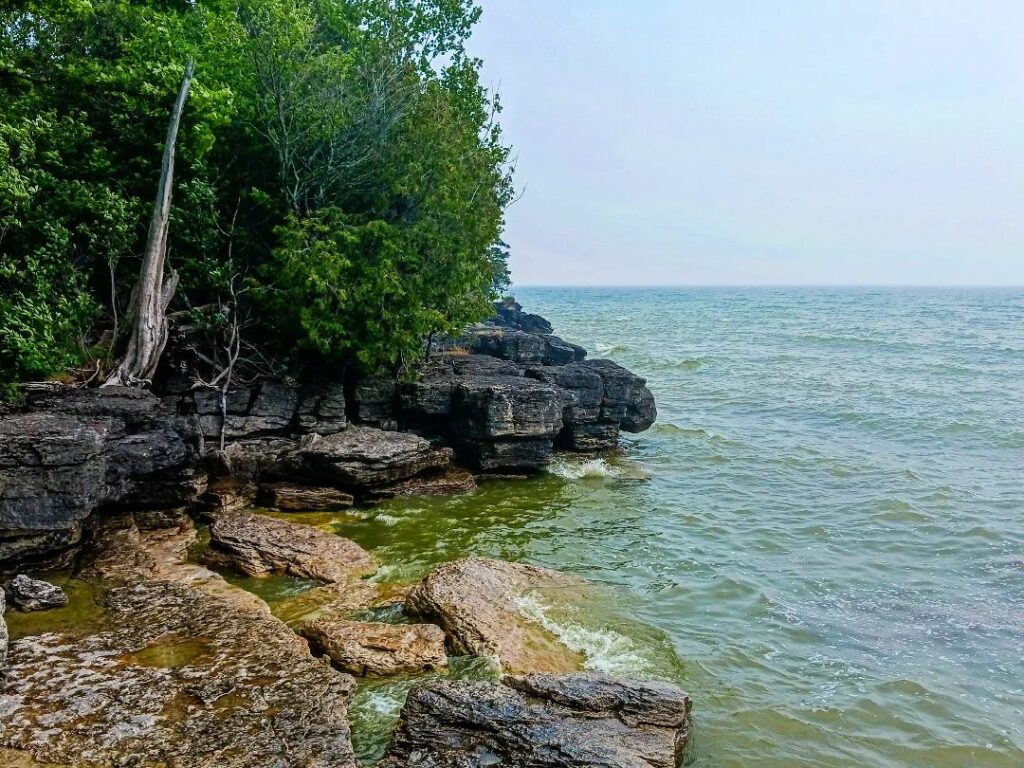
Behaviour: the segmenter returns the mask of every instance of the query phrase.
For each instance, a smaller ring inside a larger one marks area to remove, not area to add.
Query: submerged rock
[[[252,513],[233,513],[219,516],[210,527],[210,546],[204,558],[210,564],[234,568],[250,576],[264,576],[273,573],[287,574],[324,582],[341,582],[374,571],[375,566],[372,556],[356,543],[320,529]]]
[[[624,681],[593,674],[535,675],[521,678],[505,678],[505,684],[443,680],[432,680],[411,690],[386,765],[392,768],[479,768],[496,765],[527,766],[534,768],[674,768],[681,764],[688,737],[690,700],[686,693],[669,684]]]
[[[110,590],[104,601],[111,630],[72,639],[49,633],[11,643],[8,672],[0,689],[0,747],[18,750],[46,763],[131,766],[154,765],[305,768],[356,768],[345,707],[355,681],[310,656],[304,642],[267,611],[250,610],[187,586],[164,582]]]
[[[567,647],[552,632],[522,615],[517,603],[525,597],[538,593],[552,593],[564,590],[579,590],[583,582],[566,575],[540,567],[485,558],[470,558],[437,565],[411,592],[405,602],[408,613],[436,622],[444,629],[452,652],[497,658],[504,670],[510,672],[566,672],[582,669],[584,659],[581,654]]]
[[[351,507],[355,498],[349,493],[330,487],[321,487],[298,485],[290,483],[277,483],[270,485],[262,486],[260,492],[267,505],[282,511],[291,512],[320,511],[334,511]]]
[[[60,587],[42,580],[33,579],[24,574],[19,574],[6,583],[4,590],[12,605],[22,611],[26,612],[50,609],[66,606],[68,602],[67,596]]]
[[[452,450],[434,448],[428,440],[413,434],[388,431],[367,427],[351,427],[342,432],[328,436],[312,435],[305,438],[289,459],[290,466],[300,474],[322,481],[326,480],[344,487],[367,488],[403,480],[426,470],[445,466],[451,462]]]
[[[391,675],[440,669],[447,666],[444,631],[434,624],[391,624],[375,622],[355,622],[342,619],[321,619],[304,626],[301,632],[315,647],[322,651],[342,670],[357,675]]]

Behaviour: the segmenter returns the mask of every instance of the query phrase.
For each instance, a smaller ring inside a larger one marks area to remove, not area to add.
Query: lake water
[[[606,586],[605,604],[573,618],[550,618],[569,641],[588,652],[592,668],[677,681],[695,698],[695,736],[689,762],[696,766],[1024,766],[1024,290],[714,289],[530,289],[517,291],[524,306],[551,319],[558,333],[647,377],[660,414],[651,431],[628,438],[618,459],[563,459],[536,480],[485,484],[477,494],[455,499],[391,501],[344,531],[375,551],[395,580],[417,578],[433,563],[469,554],[489,554],[570,570]],[[372,757],[400,698],[401,684],[364,688],[356,707],[361,750]]]

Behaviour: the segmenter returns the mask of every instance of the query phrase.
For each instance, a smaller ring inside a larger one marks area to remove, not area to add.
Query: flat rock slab
[[[317,481],[337,484],[343,487],[361,489],[401,481],[427,470],[447,466],[453,455],[451,449],[437,449],[425,438],[412,434],[365,427],[350,427],[340,433],[324,436],[313,434],[303,439],[299,447],[289,458],[289,464],[295,471]]]
[[[375,489],[369,493],[371,498],[391,498],[401,496],[450,496],[473,492],[478,488],[473,473],[460,467],[450,466],[438,471],[427,472],[401,482]]]
[[[516,605],[523,597],[540,592],[550,594],[566,590],[578,591],[585,583],[570,576],[539,567],[486,558],[470,558],[437,565],[411,592],[405,603],[409,613],[437,623],[445,630],[449,645],[454,653],[496,657],[506,672],[568,672],[583,669],[584,656],[566,646],[551,632],[540,624],[526,618]]]
[[[353,674],[382,676],[435,670],[447,667],[445,636],[440,627],[430,624],[391,624],[375,622],[354,622],[341,619],[321,619],[302,627],[302,633],[314,647],[324,652],[340,669]]]
[[[674,768],[681,764],[688,738],[690,699],[683,691],[669,684],[626,681],[591,674],[541,675],[505,679],[504,684],[436,679],[411,690],[385,766],[392,768],[479,768],[486,766],[529,766],[533,768]]]
[[[57,608],[67,605],[68,598],[61,588],[48,582],[31,578],[24,574],[18,574],[7,583],[4,590],[11,604],[18,609],[25,612]]]
[[[371,555],[354,542],[317,528],[251,513],[233,513],[219,516],[211,526],[210,548],[204,557],[209,564],[235,568],[250,576],[263,576],[275,573],[286,574],[330,583],[346,581],[375,570],[375,564]]]
[[[303,640],[266,611],[248,610],[181,584],[153,583],[110,590],[105,599],[111,630],[74,639],[51,633],[23,639],[11,644],[8,669],[0,691],[0,748],[23,751],[42,762],[78,766],[188,766],[310,768],[355,768],[345,703],[355,681],[310,656]]]
[[[351,507],[355,498],[350,494],[332,487],[321,487],[298,485],[287,483],[277,483],[272,485],[262,486],[260,490],[261,495],[269,506],[285,512],[335,511]]]

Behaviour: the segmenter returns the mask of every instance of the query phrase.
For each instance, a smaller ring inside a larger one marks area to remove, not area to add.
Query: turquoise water
[[[534,481],[487,484],[477,494],[453,500],[395,500],[345,532],[374,549],[394,579],[416,578],[433,562],[469,554],[493,554],[571,570],[607,586],[609,614],[627,615],[630,622],[604,625],[599,615],[580,620],[591,632],[578,640],[591,651],[595,667],[676,680],[694,695],[696,724],[691,763],[697,766],[1024,766],[1024,290],[580,289],[530,288],[517,292],[524,306],[551,319],[558,333],[647,377],[658,402],[659,420],[649,432],[629,437],[618,460],[563,460]]]

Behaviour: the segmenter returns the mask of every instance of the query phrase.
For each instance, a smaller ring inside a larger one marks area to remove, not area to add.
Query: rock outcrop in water
[[[581,582],[567,575],[539,567],[486,558],[470,558],[437,565],[410,593],[405,605],[409,613],[438,623],[445,630],[450,648],[456,653],[496,658],[504,670],[510,672],[564,672],[582,669],[584,657],[565,645],[548,629],[524,616],[517,602],[525,597],[545,593],[549,595],[568,590],[580,590]]]
[[[555,449],[594,451],[616,447],[620,431],[645,430],[656,416],[654,401],[643,379],[609,361],[584,359],[587,352],[552,335],[549,323],[505,301],[494,319],[456,339],[437,340],[414,382],[365,377],[346,388],[340,381],[300,386],[270,379],[230,390],[222,404],[220,393],[180,380],[157,381],[156,394],[128,388],[77,389],[59,388],[30,395],[25,407],[0,413],[0,573],[12,573],[21,565],[65,565],[92,525],[92,514],[111,515],[122,511],[190,509],[214,514],[242,509],[255,502],[261,484],[273,503],[287,510],[321,502],[337,508],[352,500],[418,493],[466,492],[475,482],[452,459],[477,472],[532,472],[548,463]]]
[[[46,581],[31,578],[24,574],[18,574],[5,585],[4,590],[12,606],[24,612],[28,612],[62,607],[67,604],[68,598],[61,588]]]
[[[533,768],[673,768],[681,764],[688,738],[690,699],[682,690],[668,684],[621,681],[594,674],[507,676],[501,684],[439,680],[417,687],[409,694],[387,763],[388,768],[482,768],[495,765],[526,766]]]

